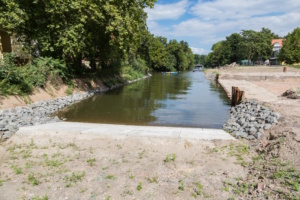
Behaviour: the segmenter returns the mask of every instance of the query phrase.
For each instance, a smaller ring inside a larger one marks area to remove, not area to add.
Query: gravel
[[[259,139],[264,133],[264,131],[270,129],[272,125],[278,123],[278,119],[280,118],[280,114],[271,110],[268,108],[262,105],[258,102],[253,100],[246,100],[246,101],[236,106],[231,108],[230,113],[230,117],[226,124],[223,125],[223,129],[231,134],[237,138],[243,138],[251,140],[254,139]]]

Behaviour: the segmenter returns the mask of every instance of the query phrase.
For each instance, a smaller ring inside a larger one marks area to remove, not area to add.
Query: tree
[[[243,56],[241,52],[241,45],[242,39],[241,35],[237,33],[234,33],[227,37],[226,36],[226,41],[230,42],[229,43],[230,51],[230,63],[234,62],[238,62],[238,61],[243,59]]]
[[[225,64],[229,63],[230,59],[230,50],[229,43],[226,41],[220,41],[212,46],[212,51],[213,51],[210,58],[211,60],[211,64],[215,66],[225,65]]]
[[[268,29],[263,28],[260,32],[256,32],[252,30],[243,30],[241,34],[242,35],[241,48],[245,50],[243,51],[247,57],[249,65],[250,60],[255,59],[255,60],[259,58],[266,59],[271,55],[272,51],[272,47],[271,42],[273,37],[279,37],[273,33]]]
[[[129,60],[131,55],[136,53],[137,48],[140,44],[143,32],[147,29],[145,7],[153,7],[156,0],[107,1],[97,0],[88,0],[84,1],[78,0],[68,0],[62,1],[50,0],[46,1],[38,0],[2,0],[0,6],[0,23],[9,31],[15,33],[23,39],[24,45],[34,53],[37,49],[41,56],[50,56],[55,58],[64,59],[67,63],[71,63],[80,65],[82,57],[88,58],[91,62],[91,67],[96,68],[96,60],[103,65],[108,65],[114,59],[121,59]]]
[[[284,61],[288,64],[300,63],[300,28],[298,27],[294,29],[292,33],[290,33],[284,38],[283,43],[283,48],[280,50],[279,55],[279,59],[280,61]]]

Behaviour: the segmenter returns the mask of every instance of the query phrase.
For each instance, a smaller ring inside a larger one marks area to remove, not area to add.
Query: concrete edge
[[[179,127],[169,127],[147,126],[116,125],[110,124],[99,124],[85,123],[63,122],[56,123],[52,123],[46,124],[20,128],[16,135],[37,136],[47,135],[50,136],[66,135],[83,136],[92,136],[97,137],[101,136],[117,138],[136,137],[147,137],[170,138],[185,139],[208,140],[237,140],[232,136],[223,130],[219,129],[211,129]]]

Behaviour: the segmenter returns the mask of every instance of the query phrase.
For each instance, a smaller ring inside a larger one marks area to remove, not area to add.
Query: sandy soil
[[[124,139],[115,139],[105,136],[76,137],[71,135],[53,137],[43,136],[32,138],[16,135],[4,144],[0,149],[0,188],[0,199],[30,199],[34,198],[65,199],[190,199],[198,198],[203,199],[226,199],[239,196],[233,187],[228,187],[225,183],[235,182],[246,177],[247,171],[243,166],[251,157],[247,144],[241,141],[209,141],[189,140],[135,137]]]
[[[52,83],[48,82],[45,87],[45,88],[36,89],[33,93],[33,94],[26,96],[7,96],[9,97],[0,96],[0,110],[5,109],[12,108],[20,106],[26,106],[27,104],[39,101],[54,99],[54,98],[59,97],[67,96],[66,92],[69,86],[62,83],[64,82],[60,79],[55,79],[57,80],[52,80]],[[92,80],[82,80],[78,79],[74,82],[75,87],[73,91],[75,93],[79,92],[86,91],[89,89],[96,89],[104,88],[105,86],[102,82],[102,81],[98,79]]]

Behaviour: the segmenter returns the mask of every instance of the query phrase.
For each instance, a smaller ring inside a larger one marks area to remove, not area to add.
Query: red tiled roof
[[[276,44],[274,43],[279,43],[281,47],[283,46],[282,41],[283,43],[283,39],[272,39],[272,45]]]

